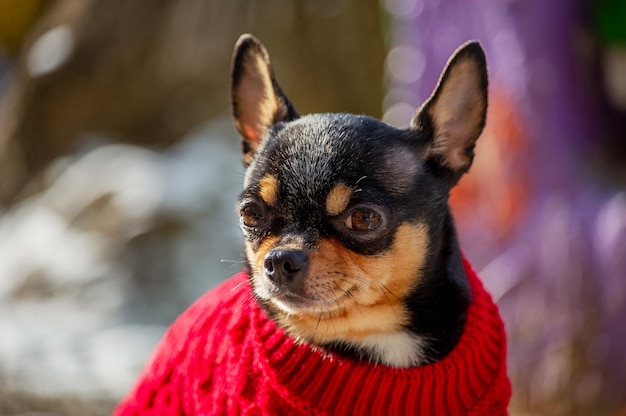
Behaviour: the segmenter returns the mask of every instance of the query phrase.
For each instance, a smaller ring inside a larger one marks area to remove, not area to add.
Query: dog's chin
[[[264,283],[255,285],[254,291],[257,298],[264,302],[268,302],[283,312],[290,315],[306,314],[313,315],[323,314],[328,315],[336,313],[343,308],[342,303],[346,300],[335,297],[331,299],[292,291],[277,286],[270,282],[262,282]]]
[[[298,297],[288,296],[282,296],[280,297],[274,297],[269,300],[272,304],[282,311],[290,315],[307,314],[314,314],[321,313],[327,305],[317,305],[318,301]]]

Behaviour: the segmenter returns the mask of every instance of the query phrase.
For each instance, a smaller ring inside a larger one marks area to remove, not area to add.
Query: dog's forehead
[[[276,181],[283,198],[305,199],[307,203],[319,201],[339,183],[354,189],[374,183],[381,188],[394,193],[406,191],[411,185],[421,165],[417,152],[411,150],[414,133],[396,129],[378,120],[369,117],[344,114],[316,114],[303,117],[295,121],[278,125],[270,130],[249,173],[246,186],[261,182],[267,183],[268,178]]]

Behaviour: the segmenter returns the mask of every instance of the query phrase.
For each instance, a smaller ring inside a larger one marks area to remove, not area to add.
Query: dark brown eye
[[[240,212],[240,223],[244,226],[250,228],[256,228],[260,227],[264,225],[265,219],[262,209],[258,206],[254,205],[246,205]]]
[[[381,215],[377,212],[369,209],[361,208],[353,211],[347,218],[345,222],[345,226],[350,229],[356,231],[368,231],[376,229],[381,224],[382,220]]]

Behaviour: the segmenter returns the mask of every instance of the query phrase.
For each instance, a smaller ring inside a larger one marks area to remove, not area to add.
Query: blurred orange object
[[[515,103],[502,88],[496,86],[491,89],[486,127],[477,143],[476,156],[472,167],[469,172],[452,191],[450,201],[452,209],[458,224],[462,230],[478,224],[488,225],[489,232],[493,234],[497,241],[509,237],[527,209],[530,190],[530,181],[526,175],[528,158],[529,138]]]

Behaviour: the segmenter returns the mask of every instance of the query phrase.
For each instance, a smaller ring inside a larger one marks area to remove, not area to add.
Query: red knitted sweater
[[[246,273],[240,273],[202,297],[177,319],[158,346],[154,356],[135,387],[116,409],[115,415],[435,415],[506,415],[511,391],[506,372],[506,343],[503,325],[497,309],[470,266],[465,264],[474,297],[465,330],[458,344],[446,358],[434,364],[405,369],[371,365],[330,354],[306,345],[297,344],[270,320],[254,301]]]

